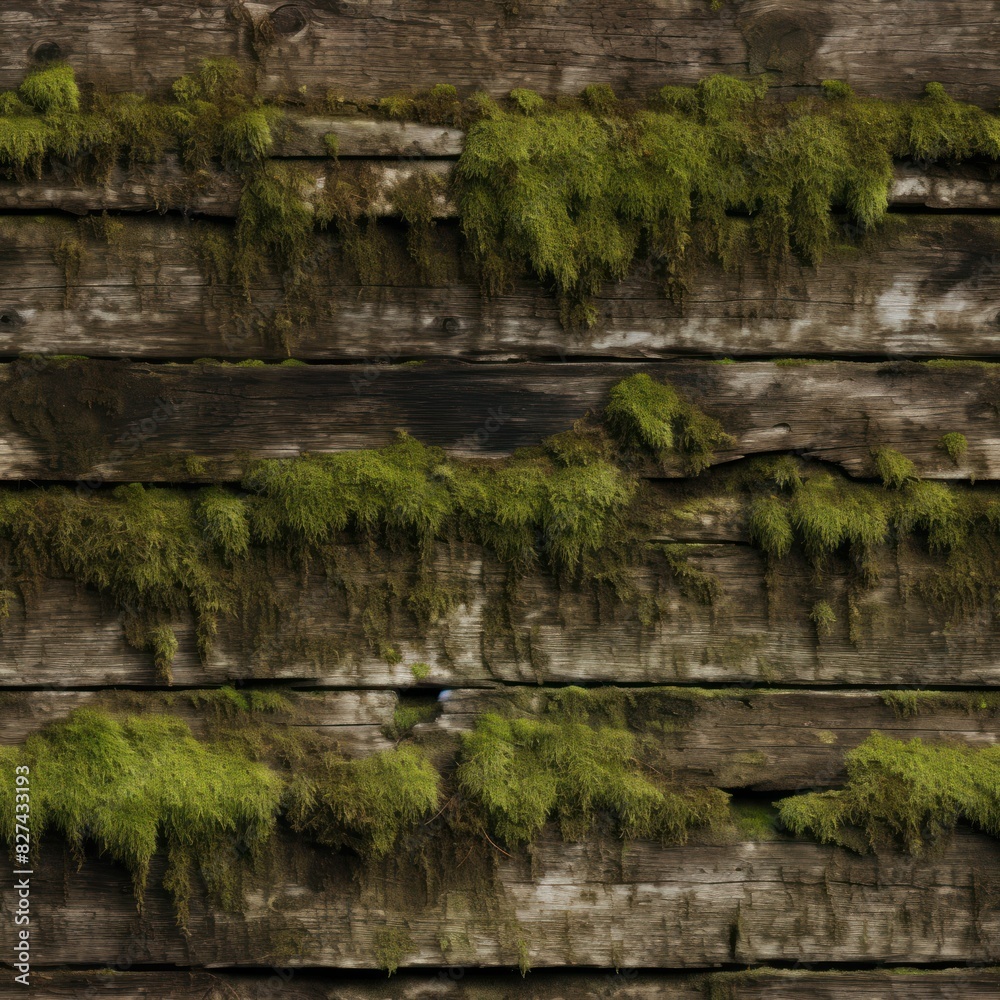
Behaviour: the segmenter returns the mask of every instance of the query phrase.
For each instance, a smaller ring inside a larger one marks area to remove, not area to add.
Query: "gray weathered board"
[[[419,286],[405,271],[388,284],[362,288],[340,267],[320,276],[319,309],[287,346],[250,324],[233,321],[242,293],[211,278],[199,261],[199,248],[207,232],[231,238],[232,227],[213,222],[123,216],[120,242],[112,247],[62,218],[0,217],[0,353],[36,352],[148,358],[244,357],[361,360],[449,357],[661,357],[683,352],[717,355],[956,357],[991,355],[1000,349],[1000,229],[993,218],[951,215],[897,217],[873,249],[831,255],[816,269],[789,263],[777,281],[768,278],[763,263],[751,261],[737,274],[710,265],[693,270],[684,304],[671,303],[655,275],[638,274],[619,284],[608,284],[597,299],[598,323],[590,331],[563,330],[555,299],[533,279],[522,280],[501,297],[484,299],[473,277]],[[252,317],[265,319],[280,305],[280,278],[270,273],[254,284]],[[68,283],[53,254],[66,239],[81,239],[86,251],[78,274]],[[453,255],[453,243],[443,232],[442,246]]]
[[[958,968],[922,971],[911,968],[820,972],[768,969],[743,972],[669,973],[647,970],[534,972],[523,978],[517,970],[478,970],[455,966],[437,971],[401,972],[390,978],[295,970],[279,966],[260,972],[205,971],[185,972],[97,971],[39,972],[32,978],[32,1000],[275,1000],[383,1000],[633,1000],[706,1000],[712,987],[728,1000],[801,1000],[806,996],[819,1000],[994,1000],[1000,993],[1000,973],[996,969]],[[23,987],[0,983],[0,999],[11,1000],[24,996]]]
[[[613,385],[638,371],[668,382],[693,403],[721,421],[736,443],[714,454],[714,463],[727,463],[750,455],[789,451],[836,464],[854,476],[873,477],[872,452],[887,446],[911,458],[919,476],[936,479],[1000,479],[1000,368],[961,365],[942,367],[909,362],[796,364],[677,361],[654,364],[439,364],[360,366],[276,366],[150,365],[111,361],[67,362],[42,360],[0,370],[0,478],[175,481],[238,478],[246,458],[278,458],[388,445],[399,428],[458,457],[498,457],[567,429],[588,412],[601,412]],[[969,451],[956,463],[940,445],[943,434],[964,433]],[[683,476],[683,462],[672,459],[661,474]],[[205,464],[203,474],[184,462],[193,455]],[[24,399],[38,400],[26,417]]]
[[[277,634],[248,649],[225,618],[205,663],[197,655],[193,621],[175,622],[180,647],[172,668],[175,685],[196,687],[238,680],[285,680],[330,687],[415,687],[414,665],[425,664],[427,683],[447,687],[478,687],[500,681],[530,683],[718,684],[984,687],[1000,685],[1000,648],[996,622],[989,606],[963,616],[922,599],[921,582],[935,565],[910,545],[884,553],[881,581],[870,590],[853,591],[847,566],[834,560],[819,583],[810,567],[794,556],[778,562],[767,583],[764,557],[745,544],[694,544],[689,554],[692,565],[714,575],[722,593],[713,607],[682,596],[667,574],[662,580],[651,570],[639,571],[637,581],[661,599],[662,618],[644,625],[628,607],[615,606],[588,591],[560,590],[544,575],[530,575],[521,584],[514,614],[518,644],[503,634],[488,634],[484,616],[505,585],[504,570],[474,547],[440,548],[435,566],[439,583],[462,594],[464,603],[423,631],[406,613],[395,612],[389,634],[402,659],[391,665],[366,642],[361,607],[348,608],[341,585],[314,572],[306,589],[290,577],[273,578],[285,607]],[[152,656],[127,646],[118,617],[91,593],[64,581],[48,581],[25,607],[15,600],[0,640],[0,684],[10,687],[156,686]],[[810,618],[813,603],[825,599],[838,617],[831,635],[819,637]]]
[[[380,0],[302,0],[298,3],[239,4],[253,21],[270,14],[276,37],[266,50],[258,46],[260,83],[266,91],[295,95],[304,85],[309,97],[322,98],[329,91],[365,102],[391,92],[451,83],[466,93],[479,88],[498,93],[527,86],[547,93],[576,93],[589,83],[611,83],[624,93],[644,95],[668,83],[691,83],[713,73],[771,73],[779,86],[815,85],[828,78],[844,78],[857,88],[887,96],[917,96],[926,81],[940,81],[957,97],[993,106],[1000,91],[996,54],[1000,41],[991,5],[963,0],[929,3],[911,0],[875,6],[859,1],[726,0],[715,11],[708,0],[583,1],[568,5],[550,0],[451,0],[446,6],[424,0],[397,7]],[[251,31],[232,15],[230,0],[204,0],[196,5],[172,0],[151,6],[132,0],[51,0],[41,9],[30,0],[8,0],[0,11],[0,31],[6,50],[0,86],[17,86],[35,57],[61,55],[73,64],[83,80],[114,90],[162,91],[202,59],[236,55],[253,62]]]
[[[80,870],[56,843],[41,852],[32,882],[33,967],[91,964],[375,968],[388,941],[400,944],[400,963],[412,967],[518,965],[519,955],[534,967],[587,965],[608,968],[696,969],[732,963],[988,963],[1000,960],[1000,842],[963,831],[931,860],[892,853],[866,856],[802,841],[766,841],[668,846],[595,838],[570,844],[553,835],[541,836],[531,849],[504,856],[484,842],[475,850],[494,854],[495,875],[484,879],[482,861],[461,867],[461,857],[438,856],[425,886],[417,842],[364,872],[349,855],[279,837],[247,885],[243,912],[225,912],[193,897],[188,936],[178,928],[171,902],[159,887],[162,865],[154,863],[143,911],[137,914],[129,872],[105,860],[88,857]],[[14,927],[7,893],[0,907],[0,946],[9,955]]]
[[[930,744],[957,743],[981,748],[1000,741],[1000,705],[943,692],[924,693],[921,710],[910,715],[892,706],[889,696],[870,690],[853,691],[720,689],[707,692],[676,688],[652,692],[662,713],[660,728],[643,729],[643,760],[658,772],[681,784],[779,792],[835,786],[845,781],[844,755],[876,731],[900,740],[920,739]],[[19,743],[45,726],[63,720],[75,709],[92,708],[126,713],[165,712],[183,720],[198,737],[211,737],[217,711],[190,692],[162,693],[103,691],[6,692],[2,697],[4,720],[0,744]],[[321,734],[349,755],[363,755],[392,747],[382,728],[391,726],[398,699],[394,692],[366,691],[283,692],[294,712],[261,716],[273,724],[306,727]],[[513,692],[509,688],[492,690],[456,689],[439,699],[437,717],[414,727],[413,736],[431,752],[439,769],[451,763],[458,748],[458,734],[469,731],[484,711],[509,711]],[[544,689],[534,689],[534,702],[519,709],[519,714],[542,716]],[[522,704],[526,693],[520,690],[517,703]]]

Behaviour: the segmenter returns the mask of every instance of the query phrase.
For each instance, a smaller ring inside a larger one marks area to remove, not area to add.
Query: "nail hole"
[[[460,324],[459,320],[453,317],[448,317],[443,320],[442,325],[444,332],[449,334],[458,332],[460,329]]]
[[[51,41],[41,41],[35,43],[29,51],[32,58],[37,62],[42,63],[54,61],[60,59],[62,55],[62,48],[58,43]]]
[[[270,12],[269,16],[275,32],[280,35],[291,35],[297,33],[307,26],[307,16],[299,6],[288,4],[279,7]]]

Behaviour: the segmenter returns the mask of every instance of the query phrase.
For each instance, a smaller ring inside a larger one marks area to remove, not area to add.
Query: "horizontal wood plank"
[[[877,691],[761,690],[735,688],[700,691],[682,688],[630,689],[641,714],[649,711],[650,725],[635,722],[644,762],[672,780],[684,785],[781,792],[841,785],[845,781],[844,755],[876,731],[900,740],[918,738],[931,743],[954,742],[985,747],[1000,742],[1000,718],[993,704],[947,693],[925,694],[921,712],[902,714],[889,697]],[[15,744],[80,708],[132,713],[165,712],[186,722],[197,736],[211,737],[219,709],[196,692],[40,691],[17,693],[6,691],[2,696],[4,723],[0,744]],[[391,725],[398,698],[394,692],[340,690],[311,692],[283,691],[290,711],[261,716],[277,725],[307,727],[326,736],[351,757],[381,751],[393,745],[381,729]],[[412,737],[430,752],[439,769],[450,770],[459,748],[459,734],[470,731],[483,713],[492,712],[535,718],[545,718],[551,692],[541,688],[530,692],[499,688],[493,690],[457,689],[439,697],[436,717],[413,727]]]
[[[1000,959],[1000,913],[995,904],[1000,842],[962,832],[932,860],[891,853],[868,857],[799,840],[670,846],[593,839],[573,844],[545,835],[527,852],[496,856],[494,875],[478,876],[445,855],[436,862],[433,882],[424,889],[416,845],[362,872],[348,855],[281,838],[247,887],[244,912],[222,912],[193,897],[188,937],[177,927],[172,905],[159,885],[163,869],[155,863],[142,914],[137,914],[128,872],[104,860],[88,858],[80,870],[56,842],[41,852],[32,881],[33,969],[70,964],[241,965],[295,967],[377,968],[387,940],[399,946],[399,967],[517,966],[519,955],[535,968],[583,964],[607,968],[701,969],[728,963],[804,962],[987,963]],[[13,896],[6,893],[0,906],[0,944],[11,953]]]
[[[152,1000],[273,1000],[276,993],[285,1000],[480,1000],[516,997],[529,1000],[703,1000],[709,988],[724,989],[727,1000],[800,1000],[804,994],[819,1000],[994,1000],[1000,987],[1000,974],[996,970],[969,968],[931,970],[905,969],[811,972],[800,970],[759,970],[735,973],[685,974],[644,970],[553,972],[540,969],[523,978],[518,971],[494,970],[484,972],[458,967],[419,972],[400,972],[389,980],[366,978],[338,972],[313,972],[277,967],[262,973],[236,973],[229,971],[154,972],[44,971],[32,975],[33,1000]],[[12,1000],[23,995],[23,988],[1,984],[1,1000]]]
[[[671,385],[721,423],[736,441],[733,447],[715,453],[715,464],[752,455],[786,450],[837,464],[854,476],[874,476],[872,452],[886,446],[911,458],[919,476],[937,479],[1000,479],[1000,426],[997,421],[1000,369],[981,366],[938,367],[912,363],[869,364],[841,362],[795,365],[766,362],[722,364],[699,361],[677,361],[641,366],[631,364],[389,365],[373,369],[351,366],[277,366],[151,365],[112,362],[38,361],[0,368],[0,477],[89,481],[205,481],[239,477],[246,457],[269,458],[385,446],[400,429],[455,456],[502,456],[564,430],[588,412],[600,412],[613,385],[640,370]],[[940,446],[941,436],[955,432],[966,435],[969,450],[956,464]],[[34,399],[58,434],[38,430],[40,416],[24,414],[24,399]],[[684,476],[684,465],[678,458],[655,475]],[[195,455],[205,464],[203,473],[185,463]]]
[[[766,584],[763,556],[743,544],[700,544],[690,548],[689,561],[716,579],[722,595],[712,607],[687,598],[650,568],[637,574],[637,584],[657,595],[663,608],[661,619],[646,625],[627,607],[610,607],[590,592],[560,591],[548,577],[531,575],[523,581],[514,610],[513,633],[488,628],[489,607],[504,589],[504,570],[472,547],[452,555],[442,546],[435,563],[438,583],[465,596],[463,604],[426,629],[400,610],[394,612],[390,636],[402,659],[390,664],[366,641],[362,608],[347,606],[341,591],[314,573],[307,588],[276,575],[273,584],[287,606],[277,632],[247,650],[236,623],[225,620],[206,662],[198,657],[192,620],[175,622],[180,647],[171,671],[177,686],[197,687],[239,680],[284,680],[329,687],[414,687],[416,664],[425,683],[451,688],[477,687],[498,682],[790,685],[988,687],[1000,684],[997,626],[988,609],[954,620],[951,609],[925,603],[918,584],[932,566],[924,556],[904,545],[887,560],[878,586],[852,595],[847,566],[833,564],[819,583],[808,565],[793,556],[779,562]],[[0,686],[9,687],[157,686],[151,655],[127,646],[117,616],[92,594],[63,581],[49,581],[25,606],[14,600],[0,640]],[[815,601],[827,600],[838,617],[831,635],[819,637],[809,615]]]
[[[265,322],[283,303],[278,275],[266,275],[254,285],[252,322],[236,322],[243,295],[206,269],[201,248],[207,235],[231,240],[232,228],[221,223],[123,217],[121,234],[112,245],[66,220],[0,217],[0,345],[4,353],[33,352],[155,358],[239,357],[365,360],[447,357],[661,357],[679,354],[821,356],[983,356],[1000,353],[1000,230],[992,218],[915,215],[896,225],[872,251],[832,255],[817,269],[789,264],[777,283],[752,261],[738,274],[707,266],[692,272],[684,305],[670,303],[655,276],[641,273],[603,290],[597,301],[599,320],[590,331],[562,329],[555,300],[533,280],[520,280],[508,294],[486,301],[472,277],[462,278],[456,262],[447,281],[421,286],[404,268],[391,284],[364,288],[342,268],[320,271],[316,315],[283,346]],[[86,251],[77,273],[68,278],[57,260],[57,248],[67,240],[80,240]],[[447,260],[456,261],[453,227],[442,227],[440,243]]]
[[[928,79],[944,83],[956,96],[993,106],[1000,89],[997,58],[1000,34],[982,5],[960,0],[930,4],[909,0],[876,9],[858,0],[838,1],[738,0],[714,10],[703,0],[673,0],[665,4],[585,1],[569,8],[551,0],[525,0],[513,6],[500,0],[452,0],[446,7],[424,0],[397,9],[378,0],[338,3],[328,0],[304,0],[296,5],[241,4],[245,17],[234,17],[226,0],[207,0],[195,6],[175,0],[150,8],[132,0],[52,0],[41,12],[28,0],[14,0],[3,7],[0,26],[6,52],[0,86],[17,86],[37,52],[66,57],[86,81],[116,90],[161,91],[204,58],[239,56],[253,60],[251,23],[270,16],[275,35],[270,44],[256,45],[260,82],[266,91],[293,95],[304,85],[316,97],[332,91],[363,102],[393,91],[450,83],[466,91],[485,89],[495,93],[526,86],[548,93],[575,93],[590,83],[609,82],[624,93],[643,95],[667,83],[691,83],[711,73],[771,73],[783,89],[842,77],[861,90],[896,96],[916,96]]]
[[[236,174],[218,169],[187,171],[174,154],[168,154],[162,162],[128,169],[116,166],[105,183],[80,178],[74,170],[58,163],[38,178],[0,179],[0,211],[23,210],[65,212],[81,215],[97,212],[182,212],[234,218],[238,213],[242,182]],[[347,150],[356,150],[354,158],[346,158],[338,169],[365,169],[366,189],[376,192],[369,211],[376,216],[397,215],[392,193],[397,185],[414,177],[433,179],[443,185],[433,204],[434,218],[443,219],[459,216],[456,202],[446,193],[455,160],[421,153],[423,147],[453,151],[463,133],[407,123],[388,123],[388,134],[379,132],[379,122],[345,123],[334,134],[344,133]],[[980,211],[1000,209],[1000,184],[984,167],[899,164],[888,196],[890,207]],[[332,119],[292,118],[279,152],[291,159],[301,183],[300,195],[308,206],[321,203],[334,163],[320,147],[322,136],[331,131]],[[377,159],[381,148],[387,158]]]

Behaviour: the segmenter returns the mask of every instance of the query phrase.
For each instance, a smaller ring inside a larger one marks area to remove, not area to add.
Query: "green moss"
[[[334,847],[348,846],[375,857],[389,853],[402,832],[432,815],[438,804],[440,777],[421,752],[413,747],[405,746],[355,760],[345,760],[337,754],[328,752],[309,762],[302,760],[292,774],[284,798],[285,814],[294,831],[307,834],[318,843]]]
[[[590,324],[598,318],[591,301],[604,281],[622,279],[640,255],[659,265],[668,291],[681,291],[688,262],[709,254],[729,264],[753,246],[775,261],[793,251],[812,264],[819,261],[837,239],[830,209],[844,205],[853,222],[869,230],[886,215],[894,157],[960,159],[978,155],[996,158],[1000,149],[1000,124],[993,114],[949,100],[938,85],[930,85],[923,101],[894,103],[856,97],[846,84],[826,83],[822,97],[781,104],[767,100],[763,83],[716,75],[692,87],[664,87],[653,107],[637,110],[618,105],[608,87],[587,88],[580,105],[549,105],[531,91],[512,91],[508,111],[496,105],[485,107],[470,129],[458,170],[458,197],[464,225],[484,272],[484,285],[491,293],[504,289],[524,263],[558,290],[567,324]],[[749,239],[744,239],[733,213],[750,216]]]
[[[31,768],[33,833],[38,840],[47,829],[61,832],[81,859],[85,839],[93,842],[132,873],[138,899],[142,901],[151,860],[161,838],[166,842],[169,864],[164,882],[173,893],[183,921],[190,889],[190,869],[196,866],[211,888],[223,889],[222,881],[229,878],[224,847],[227,838],[239,838],[252,850],[264,843],[274,828],[281,792],[281,780],[266,767],[218,745],[196,741],[183,723],[163,716],[113,718],[99,712],[81,709],[68,720],[30,737],[22,747],[0,748],[5,765],[27,764]],[[0,798],[10,798],[14,792],[5,790]]]
[[[945,691],[904,690],[887,690],[879,693],[883,703],[891,707],[898,718],[910,718],[940,711],[957,710],[971,715],[983,713],[994,715],[1000,710],[1000,693],[989,691],[961,692]]]
[[[821,637],[827,637],[831,635],[837,620],[835,613],[829,603],[825,601],[818,601],[813,606],[810,613],[810,617],[816,629],[817,635]]]
[[[938,447],[947,454],[955,465],[959,465],[962,459],[968,450],[968,441],[964,434],[956,432],[951,432],[942,436],[938,442]]]
[[[995,836],[1000,836],[1000,747],[927,746],[918,739],[906,743],[875,733],[846,757],[848,781],[843,790],[794,796],[777,802],[782,823],[796,835],[810,834],[823,842],[839,843],[862,850],[897,844],[917,855],[950,833],[962,819]]]
[[[410,95],[400,94],[382,98],[378,103],[377,108],[380,114],[387,118],[398,120],[415,120],[431,124],[444,125],[455,125],[461,123],[463,112],[462,103],[459,99],[456,88],[447,84],[438,84],[425,91]]]
[[[626,447],[650,453],[662,464],[667,465],[674,454],[681,457],[689,474],[697,474],[710,465],[715,449],[732,446],[733,438],[724,431],[721,424],[681,397],[670,385],[657,382],[645,373],[638,373],[623,380],[612,388],[604,412],[604,419],[611,433]]]
[[[389,738],[397,741],[410,735],[416,725],[428,722],[434,719],[438,710],[437,699],[422,699],[408,698],[399,703],[394,710],[393,720],[391,724],[385,728],[385,734]]]
[[[897,451],[889,448],[883,447],[872,452],[872,461],[876,473],[886,487],[899,488],[907,482],[918,478],[915,466],[912,461]]]
[[[491,828],[508,843],[530,841],[551,817],[559,820],[564,838],[577,839],[591,829],[599,812],[613,815],[623,836],[653,838],[682,843],[690,828],[722,821],[728,815],[727,796],[713,789],[673,790],[641,772],[635,761],[635,737],[628,731],[570,721],[556,723],[486,714],[478,720],[472,733],[464,734],[457,779],[460,790],[482,808]]]
[[[65,64],[48,64],[30,72],[19,88],[19,93],[25,102],[36,110],[46,114],[62,112],[78,112],[80,105],[80,95],[72,67]]]
[[[418,683],[423,681],[431,674],[431,668],[429,664],[421,662],[419,663],[415,663],[410,666],[410,671],[413,677]]]
[[[413,943],[408,931],[401,928],[381,928],[374,932],[373,956],[378,968],[386,971],[390,977],[396,972],[408,953],[413,950]]]
[[[149,630],[148,643],[153,653],[157,679],[164,683],[170,684],[172,680],[172,665],[179,648],[179,644],[173,628],[168,625],[157,625]]]

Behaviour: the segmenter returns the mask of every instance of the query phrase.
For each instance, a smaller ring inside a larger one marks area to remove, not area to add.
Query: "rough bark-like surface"
[[[374,968],[384,963],[387,940],[397,944],[399,966],[518,965],[519,955],[534,967],[586,965],[608,968],[703,968],[725,963],[802,962],[989,963],[1000,959],[1000,842],[964,832],[932,860],[890,853],[874,857],[800,841],[661,846],[592,839],[577,844],[542,835],[529,853],[495,854],[495,875],[446,853],[435,861],[431,885],[424,885],[416,845],[360,875],[352,858],[297,841],[278,840],[261,873],[247,885],[245,912],[228,914],[192,898],[189,937],[178,929],[170,901],[158,887],[163,869],[155,865],[142,914],[137,915],[129,873],[106,861],[88,858],[79,873],[56,845],[41,853],[32,881],[33,967],[102,963]],[[1,946],[11,952],[11,896],[4,896]]]
[[[1000,36],[987,6],[959,0],[929,4],[911,0],[875,7],[860,0],[789,2],[785,0],[746,0],[724,3],[714,12],[707,0],[584,1],[570,6],[550,0],[526,0],[514,6],[501,0],[452,0],[445,6],[425,0],[397,8],[378,0],[305,0],[297,4],[240,4],[254,21],[270,14],[275,31],[273,44],[259,47],[261,84],[267,91],[293,94],[304,85],[316,97],[332,89],[365,100],[393,91],[450,83],[466,91],[484,89],[498,93],[525,86],[547,93],[575,93],[589,83],[608,82],[630,95],[644,95],[667,83],[691,83],[710,73],[770,73],[782,88],[842,77],[860,90],[895,96],[917,96],[927,80],[941,81],[957,96],[992,106],[1000,89],[996,57]],[[231,15],[228,0],[210,0],[194,5],[173,0],[150,7],[134,1],[54,0],[41,10],[28,0],[13,0],[3,6],[0,27],[9,54],[0,77],[0,86],[17,86],[36,53],[52,54],[53,43],[86,80],[116,90],[161,91],[204,58],[251,55],[250,31]]]
[[[314,574],[304,593],[293,581],[276,578],[275,587],[287,605],[277,634],[248,650],[233,623],[225,621],[206,663],[197,656],[193,622],[177,622],[180,648],[172,668],[175,685],[195,687],[242,679],[280,679],[337,687],[413,687],[416,683],[411,667],[422,662],[431,668],[425,682],[449,688],[479,686],[497,681],[536,683],[746,684],[980,687],[1000,684],[1000,644],[989,608],[963,618],[921,600],[920,584],[934,565],[907,546],[886,557],[879,586],[850,595],[847,567],[833,565],[819,583],[808,566],[792,557],[778,563],[767,587],[763,556],[744,545],[703,544],[691,547],[691,563],[716,577],[723,595],[710,607],[679,595],[668,573],[661,578],[651,569],[638,575],[639,584],[659,594],[664,609],[661,621],[644,626],[626,606],[613,607],[588,592],[558,591],[547,577],[531,576],[523,582],[514,612],[517,640],[488,626],[484,614],[503,589],[504,571],[473,548],[450,557],[442,549],[437,566],[439,583],[465,594],[465,604],[424,631],[404,613],[394,612],[390,636],[403,659],[387,664],[366,641],[360,608],[348,611],[342,590]],[[127,647],[118,620],[91,595],[62,581],[51,581],[30,601],[28,613],[15,601],[0,641],[0,683],[7,687],[153,686],[158,684],[150,655]],[[828,600],[838,618],[831,636],[818,637],[809,616],[817,600]]]
[[[871,251],[833,255],[816,269],[789,264],[776,284],[753,261],[739,274],[708,266],[693,271],[684,305],[671,304],[655,277],[641,274],[606,288],[598,299],[599,321],[590,331],[567,331],[560,326],[556,302],[535,280],[522,280],[506,295],[485,301],[472,277],[423,287],[404,271],[388,286],[361,288],[343,267],[321,274],[315,317],[285,345],[252,324],[234,322],[241,300],[240,290],[215,282],[198,258],[205,233],[231,237],[231,227],[203,221],[193,224],[172,217],[150,220],[124,217],[120,241],[112,247],[66,220],[10,217],[0,220],[5,238],[0,250],[0,346],[5,353],[33,352],[156,358],[232,357],[338,359],[529,356],[538,357],[659,357],[692,352],[730,356],[750,355],[983,356],[1000,351],[1000,230],[993,219],[970,216],[912,216],[894,225]],[[280,280],[272,273],[254,284],[254,317],[266,317],[280,305]],[[78,274],[68,280],[52,255],[66,239],[80,239],[87,250]],[[450,260],[456,260],[454,227],[442,226],[441,245]]]
[[[873,476],[872,451],[888,446],[911,458],[920,477],[1000,479],[1000,369],[978,366],[935,367],[917,363],[729,364],[683,360],[642,366],[629,364],[391,365],[374,369],[351,366],[279,366],[149,365],[114,362],[39,361],[0,367],[0,477],[101,481],[117,480],[200,481],[239,478],[244,460],[385,446],[400,429],[455,456],[503,456],[567,429],[588,412],[600,412],[613,385],[637,371],[667,382],[723,425],[736,441],[733,447],[714,454],[716,464],[767,452],[791,451],[840,465],[853,476]],[[956,464],[941,447],[941,436],[954,431],[966,435],[969,450]],[[685,475],[680,458],[649,472],[670,477]],[[205,471],[191,470],[189,456],[199,456]]]
[[[643,761],[676,782],[686,785],[782,792],[840,785],[845,780],[844,755],[876,731],[903,740],[918,738],[930,743],[957,742],[986,747],[1000,741],[1000,722],[993,708],[976,708],[974,694],[964,706],[962,697],[940,693],[940,705],[927,697],[919,714],[902,715],[881,692],[804,690],[798,691],[751,690],[699,691],[679,688],[645,693],[658,707],[657,726],[643,729]],[[211,704],[200,704],[197,695],[102,691],[35,692],[3,695],[4,722],[0,743],[18,743],[44,726],[65,718],[77,708],[87,707],[116,712],[166,712],[185,721],[197,736],[210,737],[218,717]],[[375,752],[393,746],[381,729],[391,724],[398,700],[394,692],[362,691],[287,692],[290,711],[261,717],[269,723],[309,728],[326,735],[350,756]],[[509,712],[516,696],[518,714],[544,716],[544,692],[536,690],[532,700],[526,691],[458,689],[441,698],[437,717],[414,727],[412,736],[430,751],[438,768],[451,768],[459,746],[458,734],[468,732],[484,712]],[[640,706],[645,692],[635,689]]]
[[[523,978],[518,971],[494,970],[485,973],[454,966],[437,971],[401,972],[389,980],[335,972],[319,973],[277,967],[260,973],[214,972],[123,972],[112,976],[105,972],[39,972],[32,977],[33,1000],[261,1000],[353,1000],[610,1000],[704,1000],[713,985],[729,1000],[800,1000],[804,996],[825,1000],[993,1000],[1000,986],[1000,973],[993,969],[888,970],[814,972],[769,970],[734,973],[685,974],[642,970],[558,972],[539,970]],[[23,988],[0,984],[0,1000],[15,1000],[23,995]]]

